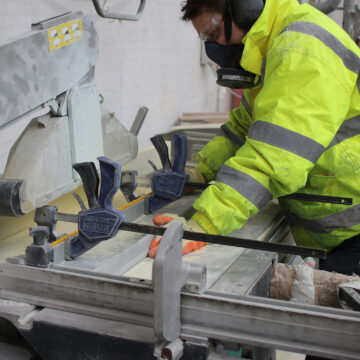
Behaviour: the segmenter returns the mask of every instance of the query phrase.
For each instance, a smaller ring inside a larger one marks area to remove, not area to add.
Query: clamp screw
[[[33,243],[36,245],[45,245],[46,242],[49,236],[49,231],[48,227],[44,226],[36,226],[38,227],[34,227],[30,228],[30,236],[34,237],[33,238]]]

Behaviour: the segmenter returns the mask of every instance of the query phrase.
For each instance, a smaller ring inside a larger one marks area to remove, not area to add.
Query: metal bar
[[[346,205],[352,205],[353,201],[352,198],[336,197],[332,196],[316,195],[310,194],[295,193],[284,196],[278,198],[281,199],[289,199],[307,201],[319,202]],[[192,189],[198,189],[203,190],[207,188],[210,184],[205,184],[193,182],[187,182],[186,184],[187,188]]]
[[[133,123],[132,124],[130,131],[131,134],[138,135],[140,130],[147,115],[149,109],[146,107],[140,107],[138,111],[135,119]]]
[[[41,21],[36,22],[31,24],[31,29],[34,30],[42,30],[47,29],[51,27],[56,26],[60,24],[66,23],[66,22],[83,16],[83,12],[81,11],[74,12],[68,11],[67,11],[63,13],[62,14],[51,17]]]
[[[205,242],[222,245],[246,248],[275,252],[286,254],[293,254],[303,256],[307,256],[325,259],[327,254],[326,250],[314,248],[288,245],[272,243],[227,236],[207,234],[188,231],[184,231],[183,239]],[[159,235],[163,235],[167,229],[163,227],[126,222],[122,222],[118,229],[121,230],[146,234]],[[54,218],[57,220],[78,223],[78,216],[76,215],[61,213],[56,213]]]
[[[322,249],[303,247],[280,244],[271,243],[234,237],[201,233],[188,231],[184,231],[183,239],[206,242],[216,244],[262,250],[287,254],[292,254],[304,256],[309,256],[324,259],[326,258],[327,251]],[[137,232],[146,234],[163,235],[167,229],[162,227],[124,222],[120,225],[119,229],[132,232]]]
[[[56,213],[54,215],[54,220],[59,221],[61,221],[73,223],[78,223],[78,215],[76,214],[57,213]]]
[[[191,336],[198,336],[232,342],[293,351],[334,359],[359,359],[360,345],[357,334],[360,329],[360,317],[358,313],[354,312],[308,305],[294,304],[277,300],[252,297],[221,297],[214,295],[202,295],[198,300],[194,295],[187,294],[182,300],[182,333]]]
[[[346,205],[352,205],[353,201],[352,198],[347,198],[330,196],[316,195],[297,193],[280,197],[282,199],[289,199],[296,200],[309,201],[327,203]]]

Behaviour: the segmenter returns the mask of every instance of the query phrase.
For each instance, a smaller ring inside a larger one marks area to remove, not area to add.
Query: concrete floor
[[[1,342],[0,343],[0,359],[3,360],[30,360],[34,358],[34,356],[31,352],[24,348],[9,344]]]
[[[0,342],[0,360],[32,360],[35,356],[26,349],[9,344]],[[276,360],[304,360],[306,355],[302,354],[292,353],[278,350],[276,354]]]

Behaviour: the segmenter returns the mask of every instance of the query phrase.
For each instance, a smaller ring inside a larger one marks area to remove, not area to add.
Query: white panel
[[[70,132],[72,147],[72,162],[74,163],[92,161],[98,164],[97,157],[103,155],[103,146],[101,120],[99,95],[94,85],[90,84],[82,87],[75,87],[71,92],[69,98],[69,114]]]

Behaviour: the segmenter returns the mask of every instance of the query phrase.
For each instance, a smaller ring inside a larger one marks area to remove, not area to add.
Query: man
[[[360,70],[360,50],[345,31],[324,14],[307,4],[300,5],[296,0],[194,0],[188,0],[183,7],[183,20],[191,21],[200,37],[226,47],[230,45],[243,45],[242,55],[238,62],[246,71],[256,75],[255,86],[244,91],[241,106],[230,113],[230,118],[221,131],[198,155],[197,171],[202,174],[207,181],[216,180],[216,184],[208,187],[193,205],[197,211],[192,219],[206,232],[225,235],[241,227],[271,199],[298,192],[309,194],[348,197],[353,199],[353,206],[281,199],[280,203],[290,223],[295,240],[299,245],[324,248],[330,251],[327,260],[320,262],[320,269],[348,274],[360,274],[360,83],[358,75]]]
[[[197,178],[202,176],[208,181],[216,179],[216,184],[208,187],[193,205],[197,211],[192,219],[206,232],[225,235],[241,227],[271,199],[297,192],[311,194],[350,197],[354,200],[352,206],[290,200],[279,201],[290,223],[295,240],[299,245],[325,248],[330,252],[326,261],[320,261],[320,269],[347,274],[360,274],[360,82],[360,50],[344,31],[328,17],[307,4],[301,5],[295,0],[189,0],[183,5],[183,20],[191,21],[201,39],[227,47],[231,45],[243,45],[242,56],[235,59],[241,67],[256,76],[255,85],[244,91],[241,106],[230,113],[230,118],[221,131],[198,155]],[[308,355],[307,359],[319,359]]]

